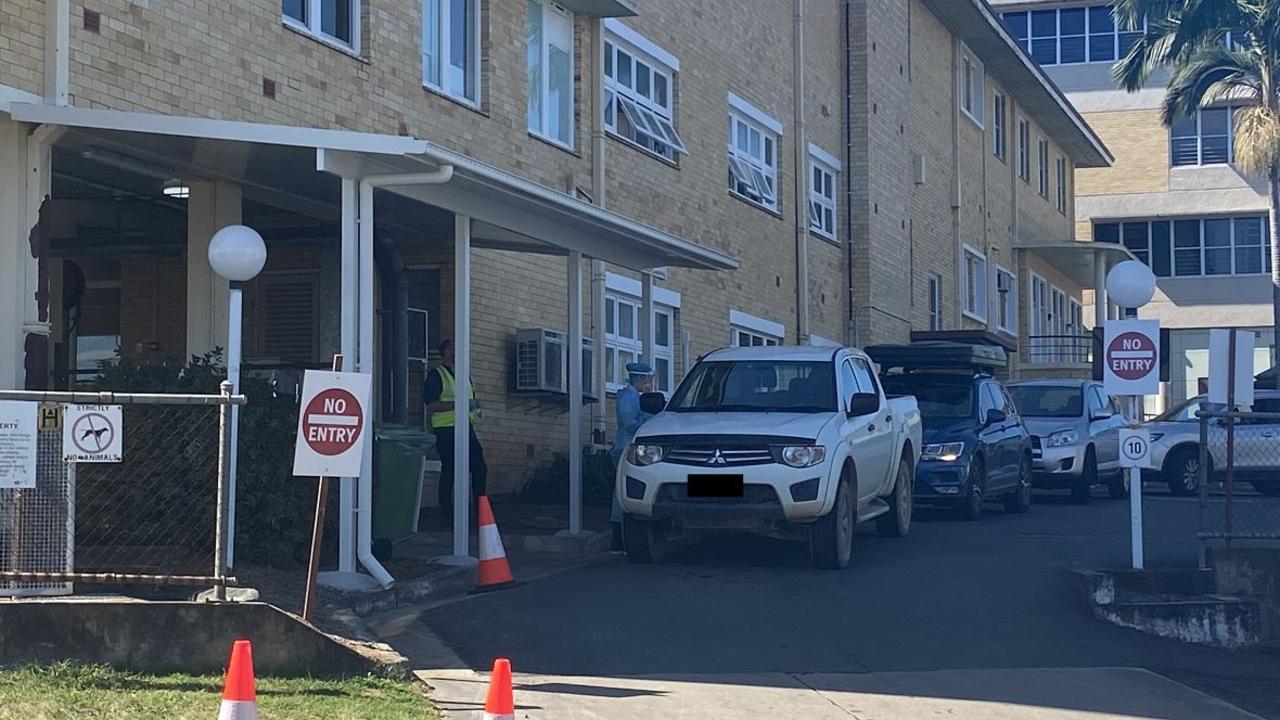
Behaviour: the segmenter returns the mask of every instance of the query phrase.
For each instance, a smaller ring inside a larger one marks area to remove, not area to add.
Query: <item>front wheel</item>
[[[1197,447],[1183,447],[1174,451],[1166,461],[1163,470],[1163,475],[1171,493],[1176,496],[1189,496],[1198,491],[1201,479],[1200,452]]]
[[[901,459],[893,493],[889,500],[890,510],[876,519],[877,532],[884,537],[905,537],[909,532],[912,516],[914,496],[914,470],[909,456],[905,454]]]
[[[832,510],[814,522],[810,528],[810,547],[813,564],[819,568],[830,569],[844,569],[849,565],[852,551],[852,543],[856,522],[855,501],[852,497],[848,476],[841,478]]]
[[[1130,491],[1130,483],[1127,470],[1122,469],[1118,474],[1111,478],[1108,482],[1108,491],[1110,499],[1119,500],[1128,498]]]
[[[1030,509],[1032,502],[1031,480],[1032,476],[1032,464],[1030,458],[1024,457],[1020,463],[1018,483],[1015,489],[1006,494],[1003,499],[1005,511],[1012,513],[1025,513]]]
[[[965,496],[955,508],[955,514],[958,519],[965,521],[977,521],[981,516],[983,508],[983,494],[985,483],[985,476],[983,466],[976,459],[969,470],[969,481],[965,488]]]
[[[1087,504],[1092,500],[1092,486],[1097,483],[1098,473],[1097,459],[1094,448],[1089,447],[1086,452],[1081,474],[1071,484],[1071,503],[1080,505]]]
[[[623,538],[626,554],[630,561],[638,563],[654,563],[661,562],[665,554],[665,537],[660,525],[651,519],[637,517],[630,515],[625,515],[623,525]]]

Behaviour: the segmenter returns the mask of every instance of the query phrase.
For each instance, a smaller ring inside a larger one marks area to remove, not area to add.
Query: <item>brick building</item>
[[[267,239],[268,266],[245,287],[245,370],[287,379],[341,351],[376,378],[380,417],[422,421],[417,389],[431,348],[443,337],[463,338],[485,414],[481,426],[498,492],[517,487],[533,460],[610,434],[608,393],[637,354],[654,359],[661,389],[671,390],[697,356],[723,344],[899,342],[930,333],[1003,344],[1016,354],[1018,369],[1078,371],[1083,358],[1043,347],[1055,329],[1019,309],[1057,303],[1068,316],[1117,249],[1073,241],[1074,168],[1106,166],[1111,156],[1078,114],[1008,35],[982,0],[763,2],[745,12],[738,3],[683,0],[424,0],[258,0],[226,6],[195,2],[8,0],[0,10],[0,183],[3,191],[0,278],[0,386],[65,387],[106,360],[180,360],[224,344],[228,287],[204,260],[210,235],[225,224],[247,223]],[[518,330],[553,330],[539,346],[542,391],[523,391],[516,378]],[[575,330],[597,350],[586,358],[584,394],[605,400],[578,414],[571,375]]]

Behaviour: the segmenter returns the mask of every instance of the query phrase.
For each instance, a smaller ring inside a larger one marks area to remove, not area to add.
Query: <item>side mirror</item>
[[[650,415],[656,415],[662,412],[666,408],[667,401],[664,395],[659,392],[650,392],[640,395],[640,406],[642,411]]]
[[[1090,421],[1092,422],[1110,420],[1114,415],[1110,413],[1102,411],[1094,413],[1090,416]]]
[[[855,393],[850,400],[848,413],[849,417],[853,417],[873,414],[879,410],[880,404],[878,395],[873,393]]]
[[[1004,422],[1007,420],[1008,416],[1003,410],[997,409],[989,409],[985,421],[987,425],[992,425]]]

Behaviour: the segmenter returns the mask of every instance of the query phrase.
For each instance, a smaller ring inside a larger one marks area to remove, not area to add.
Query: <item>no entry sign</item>
[[[1146,395],[1159,393],[1160,343],[1158,322],[1153,320],[1128,320],[1124,321],[1111,321],[1106,325],[1103,347],[1104,386],[1109,395]]]
[[[304,378],[295,451],[293,474],[299,476],[354,477],[360,474],[363,448],[367,435],[368,406],[371,380],[368,374],[319,371],[307,371]]]

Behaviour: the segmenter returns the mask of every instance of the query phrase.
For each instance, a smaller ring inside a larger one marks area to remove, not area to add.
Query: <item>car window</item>
[[[997,409],[998,405],[990,383],[982,383],[980,391],[979,418],[985,420],[990,410]]]
[[[1104,412],[1105,406],[1105,401],[1100,390],[1097,386],[1092,386],[1088,388],[1087,397],[1087,412],[1090,417],[1096,414]]]
[[[849,398],[854,394],[860,392],[850,360],[846,360],[841,364],[840,371],[840,384],[842,396],[842,402],[848,402]]]
[[[1082,413],[1084,405],[1084,393],[1081,385],[1016,385],[1008,388],[1016,401],[1016,405],[1023,417],[1049,417],[1070,418],[1079,417]]]
[[[858,358],[855,358],[851,360],[853,367],[853,373],[860,393],[878,394],[876,385],[869,367],[866,362]],[[877,410],[880,408],[877,403]]]
[[[1004,412],[1011,417],[1017,415],[1018,411],[1015,403],[1005,388],[1001,385],[996,385],[997,390],[1003,406]]]
[[[839,406],[835,395],[835,364],[830,362],[804,361],[743,360],[739,361],[706,361],[698,363],[676,391],[668,408],[675,412],[830,412]]]
[[[879,378],[887,395],[910,395],[915,397],[919,409],[923,418],[974,418],[976,403],[976,388],[969,378],[958,376],[944,376],[928,374],[896,373]]]

